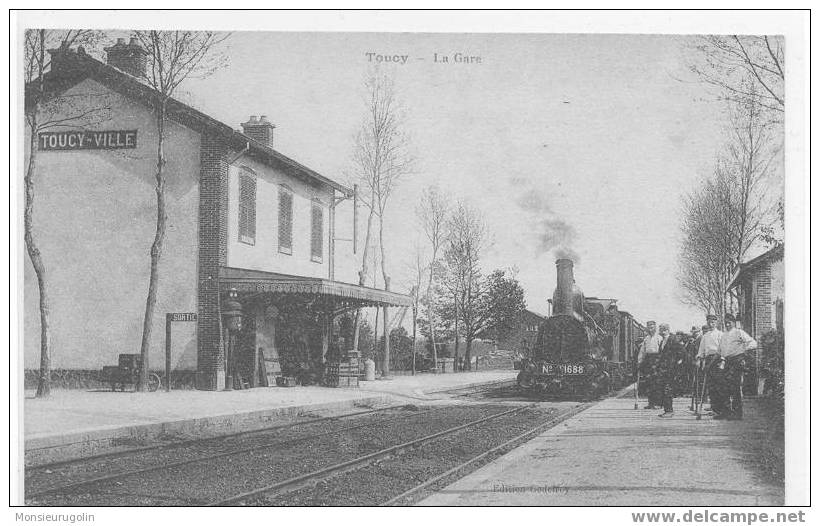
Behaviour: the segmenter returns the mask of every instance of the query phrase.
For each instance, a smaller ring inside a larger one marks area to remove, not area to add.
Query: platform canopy
[[[227,267],[221,267],[220,272],[220,288],[224,293],[233,287],[242,296],[262,294],[301,295],[315,296],[339,304],[361,307],[383,306],[412,307],[412,298],[408,295],[319,278],[287,275],[262,271]]]

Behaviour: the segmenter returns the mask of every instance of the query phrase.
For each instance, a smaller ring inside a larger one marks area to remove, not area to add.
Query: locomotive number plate
[[[580,375],[585,374],[586,370],[584,364],[543,364],[543,374],[548,374]]]

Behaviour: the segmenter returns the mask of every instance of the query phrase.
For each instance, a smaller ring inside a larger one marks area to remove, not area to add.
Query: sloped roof
[[[535,316],[544,319],[545,321],[548,317],[544,315],[537,312],[533,311],[529,309],[522,309],[526,312]]]
[[[231,146],[239,150],[247,150],[249,154],[298,178],[304,179],[315,184],[327,185],[348,196],[354,195],[352,190],[328,178],[275,150],[236,130],[232,127],[178,100],[171,98],[168,102],[168,116],[173,120],[196,131],[212,133],[222,138]],[[92,79],[121,94],[145,104],[150,104],[158,92],[139,79],[116,68],[102,62],[80,50],[62,49],[52,51],[52,70],[44,76],[52,88],[48,95],[57,96],[71,87],[88,78]],[[59,68],[54,67],[54,59],[62,61]],[[28,95],[30,86],[25,88]],[[30,97],[26,97],[27,104]]]
[[[741,263],[735,271],[729,284],[727,287],[727,291],[739,285],[740,280],[743,275],[760,266],[765,263],[782,260],[784,256],[784,246],[782,243],[763,253],[743,263]]]

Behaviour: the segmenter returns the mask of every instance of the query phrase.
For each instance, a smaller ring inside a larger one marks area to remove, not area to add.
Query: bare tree
[[[684,219],[682,225],[683,242],[679,256],[679,284],[683,292],[683,300],[692,305],[703,308],[708,313],[713,313],[722,316],[726,311],[726,299],[725,290],[732,271],[732,240],[731,231],[732,211],[724,207],[731,193],[730,184],[724,173],[717,170],[714,177],[706,181],[703,186],[687,196],[684,202]]]
[[[415,374],[416,368],[416,348],[417,322],[421,300],[421,294],[423,283],[427,274],[430,270],[426,262],[426,258],[423,250],[418,243],[414,246],[413,259],[409,265],[411,279],[409,285],[412,302],[412,338],[413,342],[412,367],[412,373]]]
[[[378,236],[382,277],[385,290],[390,290],[390,277],[387,271],[387,261],[384,239],[384,227],[385,215],[390,198],[401,178],[411,171],[412,159],[408,151],[409,141],[404,129],[404,113],[396,97],[394,81],[387,75],[376,71],[369,75],[365,83],[367,91],[367,114],[356,136],[353,157],[355,174],[369,193],[369,210],[359,282],[363,285],[367,275],[367,266],[374,218],[378,218]],[[388,324],[384,323],[385,354],[381,369],[384,376],[389,375],[389,335],[386,331]],[[354,344],[358,342],[358,330],[361,313],[357,310],[354,332]],[[387,307],[383,307],[383,318],[387,321]]]
[[[88,30],[63,30],[27,29],[24,34],[25,121],[29,140],[26,152],[28,156],[24,178],[25,197],[24,214],[24,238],[26,249],[38,282],[40,322],[40,362],[36,397],[47,397],[50,393],[51,355],[50,306],[46,268],[44,264],[34,229],[35,175],[37,171],[38,149],[38,136],[42,131],[64,127],[83,127],[108,119],[111,110],[102,98],[90,103],[87,97],[66,95],[59,90],[59,78],[51,72],[52,54],[60,54],[63,60],[74,60],[77,67],[81,67],[82,58],[70,47],[74,45],[93,45],[99,40],[100,32]]]
[[[730,113],[729,139],[716,165],[713,176],[699,189],[690,194],[684,201],[684,219],[682,225],[683,242],[679,259],[679,282],[688,303],[705,308],[709,312],[723,315],[731,305],[732,298],[727,296],[726,288],[733,273],[751,248],[764,238],[774,220],[775,204],[771,203],[765,191],[773,160],[779,154],[779,146],[772,133],[772,124],[762,115],[763,107],[750,99],[731,104]],[[753,85],[747,89],[753,96],[757,91]]]
[[[777,114],[776,119],[782,119],[785,103],[784,81],[785,77],[784,44],[781,36],[751,35],[709,35],[700,37],[694,45],[698,58],[689,65],[690,70],[702,81],[718,89],[722,98],[736,103],[751,102]]]
[[[448,235],[447,228],[447,220],[450,213],[450,204],[448,198],[436,186],[431,186],[424,189],[419,203],[416,208],[416,214],[426,238],[429,243],[430,253],[429,257],[425,304],[431,338],[433,363],[437,365],[436,330],[434,316],[433,285],[436,268],[439,264],[440,252],[446,241]]]
[[[155,189],[157,200],[156,231],[150,251],[151,266],[140,353],[143,360],[138,390],[145,390],[148,378],[148,359],[159,275],[159,265],[163,249],[167,218],[165,192],[167,154],[165,150],[165,142],[167,137],[168,107],[181,83],[190,78],[208,76],[224,64],[225,56],[216,52],[215,48],[230,35],[224,33],[191,31],[160,31],[134,31],[134,36],[146,51],[149,67],[143,80],[154,90],[152,103],[158,138],[156,158]]]
[[[467,345],[465,352],[466,367],[470,368],[472,342],[483,327],[481,316],[482,303],[488,282],[481,277],[480,260],[490,241],[489,231],[479,212],[463,203],[457,203],[448,221],[448,229],[450,233],[444,253],[447,270],[447,277],[444,285],[453,298],[451,315],[456,323],[456,359],[458,355],[458,344],[460,332],[458,326],[460,321]]]

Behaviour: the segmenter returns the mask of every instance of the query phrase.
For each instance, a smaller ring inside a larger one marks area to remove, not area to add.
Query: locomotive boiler
[[[613,299],[607,309],[594,301],[588,303],[574,280],[572,259],[558,259],[556,263],[557,271],[557,285],[552,299],[553,313],[540,326],[535,344],[530,355],[522,360],[517,380],[519,387],[534,394],[549,394],[575,396],[590,399],[597,398],[622,385],[629,379],[628,357],[617,347],[621,325],[633,322],[627,313],[619,313]]]

